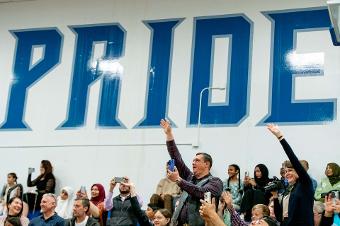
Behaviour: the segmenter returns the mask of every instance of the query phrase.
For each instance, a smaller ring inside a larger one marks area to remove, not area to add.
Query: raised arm
[[[136,215],[139,225],[144,226],[152,226],[152,225],[149,220],[149,219],[145,213],[141,208],[140,204],[137,197],[135,186],[132,182],[128,182],[126,183],[121,183],[130,188],[131,199],[130,200],[131,204],[131,208],[134,214]]]
[[[212,200],[212,203],[208,203],[202,200],[201,199],[202,206],[201,204],[199,212],[201,216],[205,221],[206,225],[207,226],[225,226],[224,222],[222,220],[218,215],[215,210],[216,206],[214,197]]]
[[[166,140],[167,148],[169,154],[171,158],[175,160],[175,164],[178,170],[179,174],[181,178],[188,179],[188,177],[192,175],[191,171],[190,170],[185,164],[177,147],[174,140],[174,136],[173,135],[171,126],[169,121],[162,119],[160,122],[160,124],[163,129],[166,136]]]
[[[36,179],[32,181],[31,176],[32,178],[32,176],[31,172],[28,176],[27,181],[27,186],[30,187],[36,186],[37,182],[40,180],[43,175],[39,175]]]
[[[284,150],[292,165],[296,172],[299,176],[299,180],[304,184],[311,184],[312,182],[308,174],[304,168],[301,164],[297,157],[294,153],[292,149],[284,137],[283,133],[280,131],[278,126],[274,124],[268,124],[267,127],[270,132],[279,140]]]

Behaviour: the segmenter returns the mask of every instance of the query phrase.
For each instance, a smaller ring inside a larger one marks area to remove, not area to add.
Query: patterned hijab
[[[330,182],[332,186],[340,181],[340,168],[338,164],[336,163],[328,163],[327,166],[328,167],[332,169],[333,175],[331,176],[327,176],[329,180],[329,182]],[[327,175],[326,172],[324,173]]]
[[[98,184],[93,184],[91,187],[91,191],[93,187],[96,186],[98,188],[99,192],[99,193],[97,197],[91,197],[90,201],[95,205],[97,206],[100,203],[104,201],[105,197],[105,190],[103,186],[104,185]]]

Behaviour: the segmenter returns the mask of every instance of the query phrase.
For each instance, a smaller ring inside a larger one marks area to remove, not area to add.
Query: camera
[[[283,189],[284,187],[284,186],[280,180],[278,178],[274,177],[273,180],[274,181],[269,182],[264,188],[265,192],[277,191]]]

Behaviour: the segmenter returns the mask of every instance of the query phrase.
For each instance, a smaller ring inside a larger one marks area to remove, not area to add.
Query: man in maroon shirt
[[[210,192],[211,196],[216,198],[218,201],[223,189],[223,184],[220,179],[211,175],[210,170],[212,166],[212,159],[209,154],[201,152],[196,154],[192,163],[192,173],[190,170],[185,164],[175,143],[171,127],[170,122],[165,120],[161,120],[160,124],[164,131],[166,136],[166,142],[168,151],[171,158],[175,160],[175,167],[174,171],[168,170],[167,176],[170,180],[175,181],[183,191],[178,205],[173,215],[172,222],[173,224],[182,225],[186,224],[198,226],[205,225],[204,221],[199,214],[200,199],[204,199],[204,193]]]

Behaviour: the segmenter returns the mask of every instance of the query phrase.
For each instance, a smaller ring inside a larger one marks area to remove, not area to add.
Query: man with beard
[[[123,183],[117,182],[113,178],[110,183],[109,192],[104,202],[104,208],[108,211],[110,211],[110,218],[107,225],[110,226],[133,226],[137,225],[137,218],[134,213],[131,207],[131,201],[130,203],[131,198],[130,187],[123,184]],[[119,190],[120,194],[113,198],[113,190],[117,183],[119,183]],[[123,182],[128,183],[129,179],[125,176]],[[139,202],[142,207],[140,200]]]

